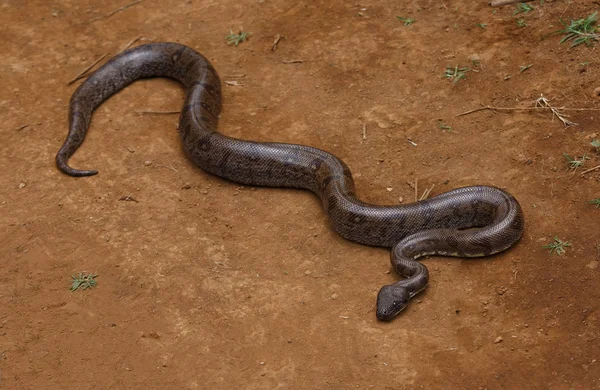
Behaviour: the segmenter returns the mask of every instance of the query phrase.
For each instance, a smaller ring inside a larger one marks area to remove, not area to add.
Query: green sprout
[[[450,80],[455,84],[461,79],[465,79],[466,77],[466,73],[469,69],[465,67],[459,67],[461,66],[457,65],[454,67],[448,66],[444,74],[444,77]]]
[[[406,18],[399,16],[397,16],[397,20],[398,19],[403,22],[404,22],[404,26],[409,26],[413,24],[416,20],[413,18],[409,18],[411,17]]]
[[[542,246],[542,248],[550,250],[550,254],[555,253],[558,255],[562,255],[565,251],[565,247],[569,247],[571,246],[570,242],[561,240],[557,237],[555,235],[554,240],[554,241],[549,244]]]
[[[600,208],[600,198],[597,198],[592,200],[591,199],[590,204],[592,204],[596,206],[596,208]]]
[[[450,126],[440,121],[439,123],[438,121],[438,127],[444,131],[446,131],[451,132],[453,128]]]
[[[77,275],[72,275],[72,280],[73,278],[72,284],[70,290],[75,291],[79,289],[85,290],[89,288],[95,287],[97,284],[95,278],[99,275],[95,274],[88,274],[80,273]]]
[[[527,64],[529,65],[521,66],[519,68],[519,72],[522,73],[532,67],[533,64]]]
[[[595,148],[597,152],[600,152],[600,139],[593,139],[590,144]]]
[[[572,20],[568,26],[561,19],[561,23],[566,27],[562,30],[558,30],[550,34],[559,33],[566,34],[559,43],[563,43],[572,40],[571,47],[577,46],[584,43],[588,46],[599,40],[599,36],[596,32],[597,12],[594,12],[584,19]]]
[[[574,170],[583,166],[585,162],[585,161],[590,159],[587,155],[583,155],[579,160],[574,157],[569,156],[567,153],[563,153],[568,163],[570,169]]]
[[[531,12],[534,8],[534,7],[526,3],[518,3],[515,10],[513,13],[513,16],[518,14],[525,13],[525,14]]]
[[[524,19],[518,19],[517,18],[516,23],[519,28],[529,27],[528,26]]]
[[[229,35],[227,35],[225,39],[227,40],[228,45],[235,45],[236,47],[242,42],[246,41],[252,34],[251,32],[243,32],[241,28],[238,34],[235,34],[231,29]]]

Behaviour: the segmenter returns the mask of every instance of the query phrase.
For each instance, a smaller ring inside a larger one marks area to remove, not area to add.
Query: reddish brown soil
[[[596,1],[547,1],[524,17],[528,27],[517,28],[513,5],[493,10],[483,1],[305,1],[262,0],[242,3],[229,0],[143,1],[100,21],[89,22],[124,5],[127,1],[4,1],[0,1],[0,108],[2,139],[0,146],[0,389],[105,389],[288,388],[293,389],[526,388],[579,389],[600,388],[600,287],[598,210],[588,202],[600,196],[600,171],[581,174],[600,162],[589,141],[599,135],[597,111],[568,111],[578,126],[566,128],[548,112],[479,112],[456,118],[456,114],[485,105],[528,108],[542,94],[558,107],[597,107],[600,67],[597,47],[559,45],[560,36],[539,39],[560,27],[559,18],[583,18],[598,8]],[[185,43],[206,54],[226,81],[236,80],[244,85],[224,85],[224,109],[219,128],[228,135],[249,139],[300,143],[320,147],[344,158],[354,173],[360,197],[381,204],[412,201],[415,192],[408,184],[418,179],[420,191],[434,184],[433,195],[459,186],[485,184],[506,188],[522,203],[526,218],[526,231],[519,245],[499,256],[478,260],[434,258],[424,260],[431,270],[430,286],[392,323],[377,322],[373,308],[379,286],[398,280],[390,270],[388,251],[347,242],[331,230],[316,197],[303,191],[241,187],[201,172],[184,156],[176,129],[177,115],[138,115],[139,110],[179,110],[184,92],[176,83],[160,79],[137,82],[98,109],[86,142],[71,161],[74,167],[100,169],[98,177],[75,179],[57,172],[52,159],[66,136],[68,101],[77,84],[66,83],[105,52],[111,57],[136,36]],[[447,66],[469,66],[471,55],[479,56],[482,65],[454,85],[442,77]],[[69,292],[72,273],[97,272],[98,286],[92,290]],[[224,35],[240,25],[254,34],[237,48],[225,45]],[[563,153],[591,156],[582,170],[568,171]],[[541,248],[555,236],[572,243],[560,257]],[[417,21],[407,28],[395,16],[413,16]],[[284,35],[275,52],[270,49],[276,34]],[[452,131],[441,130],[439,122],[452,126]],[[128,195],[139,202],[119,200]],[[520,74],[519,66],[533,65]]]

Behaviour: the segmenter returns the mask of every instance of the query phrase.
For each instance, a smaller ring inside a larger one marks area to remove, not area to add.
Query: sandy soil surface
[[[548,111],[482,111],[458,117],[460,113],[483,106],[530,108],[542,94],[556,107],[599,107],[600,63],[597,47],[560,45],[560,36],[541,37],[562,27],[558,19],[581,19],[599,8],[596,1],[533,1],[534,11],[514,16],[515,6],[492,9],[485,1],[319,1],[143,0],[109,16],[128,1],[0,1],[0,131],[0,389],[157,389],[242,388],[339,389],[526,388],[579,389],[600,388],[600,315],[599,210],[588,202],[600,196],[600,171],[582,172],[600,164],[600,156],[589,143],[600,136],[597,110],[564,111],[578,126],[566,127]],[[183,42],[208,56],[225,82],[221,132],[245,139],[299,143],[324,148],[345,160],[354,173],[360,198],[383,205],[414,200],[413,183],[418,179],[419,193],[435,184],[432,195],[465,185],[492,184],[509,190],[523,205],[527,227],[521,243],[505,253],[486,259],[429,258],[423,261],[431,271],[430,286],[392,323],[377,322],[373,306],[380,286],[399,280],[390,267],[388,250],[347,242],[332,231],[315,196],[303,191],[242,187],[201,172],[185,157],[177,132],[177,115],[141,115],[139,111],[178,111],[184,94],[178,83],[160,79],[137,82],[108,101],[96,113],[86,142],[71,160],[74,167],[99,169],[99,176],[77,179],[62,174],[54,167],[54,156],[66,136],[68,101],[78,83],[66,83],[104,54],[103,63],[138,36],[136,45],[150,40]],[[70,293],[71,275],[82,271],[98,274],[96,288]],[[253,35],[238,47],[227,46],[224,37],[241,26]],[[561,257],[542,248],[556,236],[572,244]],[[443,77],[448,65],[471,69],[455,84]],[[569,170],[563,153],[591,158],[577,171]],[[407,27],[396,16],[415,18]],[[283,36],[273,52],[275,35]]]

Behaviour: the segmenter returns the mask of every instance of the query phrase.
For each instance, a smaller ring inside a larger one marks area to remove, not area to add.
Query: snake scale
[[[460,188],[411,204],[386,206],[369,204],[357,198],[351,172],[345,163],[330,153],[313,147],[293,144],[246,141],[225,136],[216,130],[221,107],[221,84],[218,74],[206,58],[189,47],[175,43],[149,43],[127,50],[114,57],[87,78],[71,96],[69,117],[70,125],[68,137],[56,156],[57,167],[70,176],[94,176],[98,171],[73,169],[66,162],[83,142],[94,110],[105,100],[137,79],[153,77],[165,77],[177,80],[185,87],[185,102],[180,115],[179,131],[186,152],[193,162],[208,173],[245,185],[300,188],[311,191],[319,197],[335,231],[348,240],[372,246],[391,247],[391,261],[394,268],[404,278],[396,283],[382,287],[377,297],[377,318],[384,321],[391,320],[408,305],[410,299],[428,285],[428,269],[416,259],[428,255],[471,257],[488,256],[508,249],[520,240],[524,227],[524,217],[520,206],[514,197],[499,188],[487,186],[475,186]]]

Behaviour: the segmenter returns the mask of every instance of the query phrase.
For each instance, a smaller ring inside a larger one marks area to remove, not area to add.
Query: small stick
[[[277,49],[277,46],[280,41],[282,38],[283,37],[279,34],[277,34],[274,38],[274,42],[273,42],[271,50],[274,51]]]
[[[530,2],[534,0],[493,0],[490,2],[490,6],[495,7],[503,6],[512,4],[517,3],[521,3]]]
[[[178,172],[177,169],[172,166],[172,164],[166,165],[162,165],[158,164],[155,166],[159,167],[166,168],[173,170],[174,172]]]
[[[70,85],[82,78],[85,77],[86,73],[102,60],[104,58],[109,54],[105,53],[88,67],[76,76],[70,81],[69,81],[67,85]]]
[[[593,171],[598,170],[600,169],[600,165],[599,165],[595,167],[594,167],[582,172],[582,175]]]
[[[418,201],[418,180],[416,177],[415,182],[414,188],[415,190],[415,202]]]
[[[141,34],[140,36],[138,36],[125,45],[120,51],[123,51],[127,49],[136,42],[142,38]]]
[[[136,111],[137,114],[142,115],[167,115],[178,114],[181,112],[179,111],[159,111],[145,110],[143,111]]]
[[[282,61],[285,65],[286,64],[303,63],[305,61],[303,60],[297,59],[299,60],[284,60]]]
[[[25,124],[25,125],[20,126],[15,129],[16,131],[20,131],[24,129],[29,126],[29,124]]]
[[[456,115],[456,117],[464,116],[470,114],[481,111],[486,110],[511,111],[524,111],[547,110],[551,110],[551,107],[545,107],[541,106],[535,107],[522,108],[518,107],[500,107],[488,106],[484,106],[479,108],[467,111]],[[564,107],[560,107],[560,110],[567,111],[600,111],[600,108],[580,108]]]
[[[130,196],[124,196],[120,198],[119,197],[119,201],[132,201],[136,203],[139,203],[139,201],[134,198]]]
[[[145,0],[137,0],[133,2],[125,5],[117,9],[112,11],[106,15],[102,16],[101,16],[90,21],[90,23],[94,22],[101,19],[105,19],[108,18],[117,13],[125,10],[130,7],[139,3],[143,2]]]
[[[367,139],[366,127],[366,123],[363,123],[362,130],[362,139],[365,140]]]
[[[434,183],[431,187],[431,188],[425,190],[423,194],[419,199],[419,200],[423,200],[428,198],[431,192],[435,186],[435,184]]]

